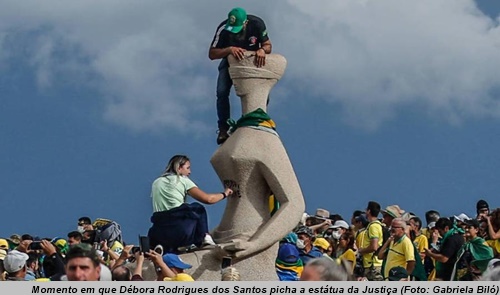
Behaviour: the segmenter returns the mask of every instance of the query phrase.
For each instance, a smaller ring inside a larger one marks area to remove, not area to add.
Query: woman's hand
[[[227,187],[226,187],[224,191],[225,195],[228,197],[232,195],[233,194],[233,190]]]

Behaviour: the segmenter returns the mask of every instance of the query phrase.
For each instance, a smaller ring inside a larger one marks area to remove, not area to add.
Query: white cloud
[[[28,63],[34,67],[38,84],[43,87],[56,86],[59,75],[74,75],[80,79],[90,72],[100,78],[79,81],[98,88],[107,104],[103,112],[106,119],[138,131],[162,129],[166,126],[185,132],[201,131],[215,127],[215,84],[217,63],[208,61],[207,50],[216,27],[232,6],[240,5],[266,20],[275,50],[288,58],[287,80],[276,87],[286,87],[288,91],[277,91],[278,95],[306,88],[312,99],[341,107],[346,122],[371,130],[394,117],[400,108],[412,108],[455,123],[471,118],[500,117],[499,103],[500,33],[498,23],[482,14],[471,0],[430,0],[412,1],[390,0],[327,0],[311,2],[296,0],[235,3],[228,1],[195,2],[177,1],[90,1],[71,2],[33,1],[4,1],[1,17],[0,36],[37,32],[37,38],[23,38],[32,52]],[[0,57],[12,54],[4,44]],[[284,110],[292,98],[287,98],[279,110]]]

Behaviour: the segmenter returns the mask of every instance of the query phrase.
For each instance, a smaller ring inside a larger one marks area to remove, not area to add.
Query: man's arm
[[[413,271],[415,267],[416,262],[414,261],[407,261],[407,265],[406,269],[408,274],[412,274]]]
[[[370,238],[370,243],[368,247],[364,248],[361,248],[357,251],[361,254],[373,253],[374,252],[379,248],[378,241],[380,239],[376,238],[372,238],[371,240]]]
[[[429,256],[435,260],[442,263],[446,263],[449,259],[448,257],[441,254],[435,253],[429,250],[430,249],[425,249],[426,255]]]
[[[394,240],[394,237],[391,235],[384,244],[378,253],[378,258],[382,260],[386,258],[387,251],[386,250],[388,249],[391,242],[392,241]]]
[[[224,58],[228,56],[230,54],[234,55],[236,58],[240,60],[244,58],[244,53],[246,50],[242,48],[238,47],[231,46],[224,48],[219,48],[211,47],[209,50],[209,57],[211,60]]]
[[[272,44],[269,38],[267,41],[266,41],[261,44],[261,48],[259,49],[265,50],[263,51],[267,54],[270,54],[272,51]]]

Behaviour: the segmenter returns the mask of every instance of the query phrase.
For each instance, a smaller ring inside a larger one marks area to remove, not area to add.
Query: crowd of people
[[[276,275],[282,281],[315,280],[325,281],[338,280],[398,281],[403,280],[425,281],[429,280],[446,281],[500,280],[500,208],[490,210],[488,203],[481,199],[477,204],[477,216],[470,217],[463,213],[449,217],[441,217],[438,211],[432,210],[425,213],[426,227],[418,216],[402,209],[397,205],[391,205],[382,209],[377,202],[370,201],[364,210],[355,210],[349,221],[336,214],[330,214],[326,209],[318,209],[311,216],[305,213],[301,221],[294,230],[281,239],[276,259]],[[25,234],[21,236],[14,234],[7,238],[0,238],[0,280],[17,281],[111,280],[118,281],[194,281],[189,274],[190,265],[182,261],[179,254],[186,251],[194,251],[199,247],[178,249],[171,254],[160,244],[142,247],[125,244],[121,238],[121,227],[114,221],[99,218],[93,221],[88,217],[80,217],[78,221],[77,229],[67,234],[66,238],[40,238]],[[221,271],[221,280],[242,280],[237,269],[229,265]]]
[[[370,201],[364,210],[355,210],[350,218],[350,224],[339,215],[330,213],[324,209],[317,209],[316,214],[311,216],[305,215],[301,224],[281,241],[276,266],[279,278],[284,281],[304,279],[304,266],[320,257],[328,260],[339,268],[344,270],[349,280],[384,281],[382,280],[450,281],[500,280],[500,207],[491,211],[486,200],[478,200],[477,205],[477,216],[470,217],[463,213],[448,217],[441,217],[438,211],[432,210],[425,213],[426,227],[416,214],[403,210],[397,205],[391,205],[382,209],[378,202]],[[328,269],[322,268],[328,278]],[[330,278],[339,278],[332,273]]]

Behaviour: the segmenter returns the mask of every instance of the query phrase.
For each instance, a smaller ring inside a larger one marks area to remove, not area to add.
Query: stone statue
[[[219,246],[215,249],[198,251],[181,255],[182,260],[194,265],[190,273],[196,280],[220,280],[220,264],[223,256],[232,256],[233,266],[240,272],[241,280],[250,281],[278,280],[275,269],[275,261],[277,254],[279,240],[291,231],[299,222],[305,209],[302,192],[287,153],[277,133],[269,126],[275,123],[271,121],[260,124],[247,124],[234,130],[231,136],[212,156],[211,162],[221,181],[235,192],[227,200],[227,204],[220,224],[214,229],[212,236]],[[266,104],[270,90],[282,76],[286,67],[286,60],[282,55],[271,54],[266,57],[266,65],[258,69],[253,63],[252,52],[247,52],[244,59],[240,61],[229,55],[228,60],[230,65],[229,70],[237,94],[241,99],[243,116],[250,116],[265,117]],[[271,217],[269,206],[269,198],[272,193],[281,206]]]

